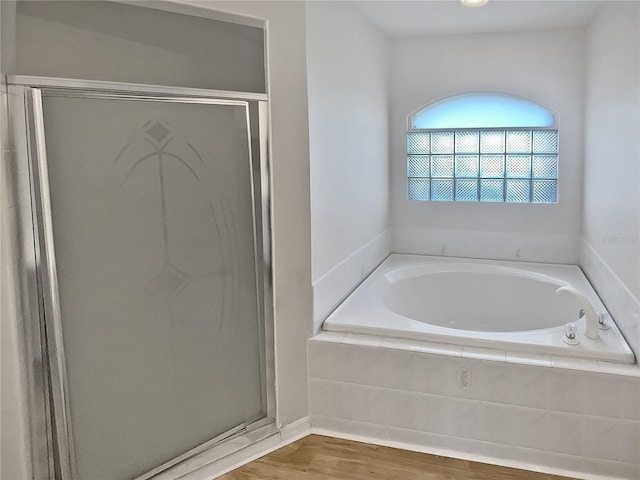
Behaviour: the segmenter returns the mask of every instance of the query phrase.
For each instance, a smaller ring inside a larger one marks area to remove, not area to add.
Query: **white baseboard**
[[[512,461],[480,455],[470,454],[466,452],[434,448],[422,445],[411,444],[389,440],[371,436],[365,436],[327,429],[314,427],[312,425],[311,432],[313,434],[328,436],[353,441],[406,450],[463,460],[525,470],[545,474],[563,476],[571,478],[579,478],[585,480],[612,480],[611,477],[567,470],[547,467],[524,462]]]

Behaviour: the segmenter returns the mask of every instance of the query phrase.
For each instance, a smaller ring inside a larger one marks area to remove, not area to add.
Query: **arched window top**
[[[453,129],[476,128],[543,128],[555,126],[555,115],[549,110],[533,102],[518,97],[495,93],[471,93],[452,97],[429,105],[410,116],[410,129]]]

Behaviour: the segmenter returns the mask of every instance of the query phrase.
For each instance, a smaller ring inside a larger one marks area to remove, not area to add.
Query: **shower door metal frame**
[[[10,76],[8,80],[12,102],[10,106],[19,161],[27,162],[29,179],[22,181],[30,186],[31,211],[21,212],[19,220],[22,230],[33,235],[24,235],[21,263],[33,266],[33,274],[27,276],[23,294],[27,300],[25,322],[26,345],[30,383],[30,415],[34,478],[77,479],[69,404],[52,226],[42,100],[43,96],[103,99],[210,105],[236,105],[245,107],[251,176],[253,227],[259,330],[261,351],[260,355],[263,399],[267,416],[249,425],[241,425],[198,446],[140,476],[137,480],[146,480],[204,452],[228,438],[276,423],[275,366],[270,199],[270,161],[268,136],[268,94],[250,93],[40,77]]]

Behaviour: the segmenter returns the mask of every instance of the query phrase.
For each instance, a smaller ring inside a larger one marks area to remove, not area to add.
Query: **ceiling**
[[[486,6],[478,8],[469,8],[462,5],[459,0],[424,0],[420,1],[388,0],[352,0],[353,5],[386,35],[393,37],[427,35],[473,33],[498,32],[582,27],[587,25],[603,1],[578,0],[490,0]]]

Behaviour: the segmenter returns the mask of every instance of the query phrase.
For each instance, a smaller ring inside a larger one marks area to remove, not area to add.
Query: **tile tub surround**
[[[313,281],[314,323],[314,334],[320,331],[322,323],[331,312],[345,300],[362,281],[388,257],[391,252],[391,232],[387,230],[353,253],[320,278]]]
[[[617,478],[633,480],[640,478],[640,368],[591,361],[563,363],[542,355],[520,356],[509,352],[465,350],[461,347],[342,334],[321,333],[308,341],[310,417],[313,431],[416,450],[589,479]]]
[[[640,356],[640,301],[624,284],[615,273],[604,261],[587,241],[583,240],[581,244],[580,257],[580,264],[587,278],[611,314],[636,356]]]

